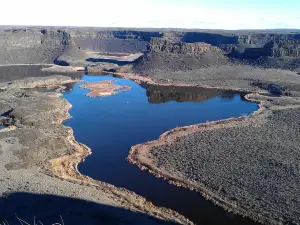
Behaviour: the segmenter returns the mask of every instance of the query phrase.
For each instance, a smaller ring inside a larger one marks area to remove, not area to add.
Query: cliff
[[[150,42],[148,48],[148,52],[164,53],[181,54],[187,55],[188,54],[199,54],[210,53],[214,52],[215,53],[222,53],[222,50],[209,44],[202,42],[191,43],[177,42],[173,42],[166,39],[157,38],[153,38]]]
[[[132,69],[134,73],[145,74],[155,73],[159,71],[171,72],[178,71],[184,71],[228,64],[234,64],[239,65],[243,64],[267,68],[276,68],[293,70],[297,70],[300,66],[300,35],[292,34],[269,34],[265,33],[247,34],[243,34],[239,36],[226,34],[182,33],[169,33],[164,34],[165,38],[153,38],[149,43],[147,51],[144,56],[134,62]],[[182,42],[182,40],[189,41],[202,41],[200,42]]]
[[[91,52],[110,52],[129,53],[146,52],[150,54],[169,54],[178,55],[190,58],[191,55],[201,56],[202,61],[204,54],[210,54],[213,61],[216,57],[225,59],[225,56],[237,59],[256,60],[266,56],[271,59],[282,58],[290,58],[297,60],[300,54],[300,31],[293,30],[238,31],[206,30],[155,29],[87,28],[76,28],[66,27],[62,28],[48,27],[34,27],[28,28],[18,27],[16,28],[0,27],[0,64],[45,63],[53,63],[66,64],[70,61],[75,64],[86,57],[86,53]],[[190,69],[189,62],[189,58],[185,66]],[[277,63],[272,60],[272,65]],[[268,64],[265,59],[264,63]]]
[[[228,58],[224,55],[222,50],[219,48],[203,42],[191,43],[175,42],[168,39],[157,38],[153,38],[149,43],[147,52],[133,63],[132,69],[134,73],[143,74],[147,74],[154,73],[159,70],[168,71],[183,71],[190,70],[217,65],[224,64],[228,63]]]
[[[24,29],[0,29],[0,64],[33,64],[52,63],[56,61],[60,57],[64,55],[75,57],[84,57],[85,54],[81,51],[80,51],[71,37],[70,34],[63,30],[59,29],[35,29],[28,28]]]
[[[278,31],[234,31],[231,33],[228,31],[220,34],[216,33],[189,32],[177,34],[180,38],[176,38],[183,42],[191,43],[196,42],[204,42],[220,48],[230,56],[244,58],[258,58],[259,56],[282,57],[288,56],[291,57],[299,56],[300,36],[299,31],[289,32],[280,31],[280,30]],[[295,51],[291,51],[294,47]]]
[[[282,39],[284,40],[279,39],[281,40],[276,40],[271,42],[269,46],[270,46],[270,52],[271,52],[270,56],[275,57],[300,57],[300,39],[298,40],[292,40],[288,39],[286,40]]]
[[[163,36],[161,32],[148,31],[128,30],[114,30],[106,29],[108,30],[95,29],[91,29],[86,28],[82,29],[68,29],[68,30],[77,46],[86,51],[111,52],[127,53],[146,52],[149,41],[154,37],[161,37]]]

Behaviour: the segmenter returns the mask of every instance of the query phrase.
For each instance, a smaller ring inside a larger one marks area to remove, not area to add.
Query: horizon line
[[[178,29],[185,30],[208,30],[227,31],[270,31],[275,30],[296,31],[300,31],[300,28],[257,28],[237,29],[231,29],[211,28],[194,28],[174,27],[140,27],[122,26],[124,27],[118,26],[81,26],[61,25],[0,25],[0,27],[17,27],[38,28],[48,27],[67,28],[89,28],[110,29],[155,29],[168,30],[166,29],[173,30],[171,29],[178,30]]]

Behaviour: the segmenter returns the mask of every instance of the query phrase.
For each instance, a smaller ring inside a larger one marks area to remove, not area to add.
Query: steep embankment
[[[0,29],[0,64],[38,64],[45,63],[43,64],[51,63],[59,61],[59,57],[66,56],[76,58],[81,58],[85,57],[85,53],[79,50],[75,43],[72,40],[70,36],[66,31],[58,29],[39,29],[35,28],[35,29],[23,28],[25,29]]]
[[[162,37],[162,33],[158,31],[150,31],[128,30],[122,30],[114,29],[116,30],[106,29],[89,29],[68,29],[68,31],[71,35],[77,46],[86,51],[104,52],[108,52],[131,53],[144,52],[147,50],[147,46],[152,37]]]
[[[224,64],[228,62],[227,57],[223,53],[223,51],[219,48],[203,42],[192,43],[174,42],[166,39],[154,38],[150,41],[146,54],[134,62],[133,67],[133,72],[141,74],[151,74],[158,70],[169,71],[182,71],[195,69],[215,65]]]
[[[222,51],[218,57],[224,58],[224,55],[237,59],[247,60],[266,67],[295,68],[300,65],[297,59],[300,54],[300,31],[240,31],[196,30],[146,29],[89,28],[53,28],[49,27],[43,28],[36,27],[28,28],[9,28],[5,27],[0,29],[0,64],[44,63],[51,63],[55,62],[61,64],[83,65],[89,56],[88,52],[111,52],[126,53],[149,52],[148,44],[152,45],[151,52],[156,53],[157,59],[153,56],[152,58],[158,62],[167,63],[166,55],[158,56],[158,52],[170,53],[184,55],[191,55],[195,53],[198,57],[201,48],[206,50],[201,53],[215,52],[215,47]],[[186,57],[186,68],[190,69],[189,65],[199,63],[205,65],[212,61],[219,61],[220,59],[213,56],[196,58],[194,62],[190,57]],[[169,43],[176,43],[176,48],[181,49],[178,53]],[[162,46],[169,45],[166,49]],[[185,44],[177,44],[182,41]],[[189,54],[184,54],[186,50]],[[208,62],[204,62],[207,58]]]
[[[295,70],[299,70],[300,64],[300,34],[273,34],[263,33],[241,34],[237,35],[205,33],[197,32],[169,32],[164,34],[164,38],[153,38],[150,42],[146,54],[135,62],[133,66],[133,72],[141,74],[154,74],[160,72],[186,71],[196,69],[220,66],[225,64],[233,66],[243,65],[265,68],[273,68]]]

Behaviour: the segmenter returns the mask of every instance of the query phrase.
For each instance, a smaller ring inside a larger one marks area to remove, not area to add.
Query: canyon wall
[[[77,46],[86,51],[105,52],[131,53],[142,52],[146,51],[150,40],[154,37],[161,37],[163,36],[161,32],[144,31],[126,30],[121,30],[117,31],[111,30],[98,30],[94,29],[90,30],[86,29],[78,30],[80,29],[71,29],[67,31],[71,34],[71,35]]]
[[[32,27],[28,28],[17,27],[17,28],[0,27],[0,64],[45,63],[50,63],[57,62],[61,56],[82,58],[86,57],[85,52],[108,52],[131,53],[144,52],[176,54],[183,55],[199,54],[211,52],[229,56],[230,58],[247,59],[257,59],[262,57],[279,58],[289,58],[298,59],[300,54],[300,31],[224,31],[210,30],[148,29],[79,28]]]
[[[26,28],[24,29],[0,29],[0,64],[43,64],[53,63],[57,61],[61,56],[68,56],[80,58],[85,56],[84,52],[80,51],[71,37],[69,33],[64,30],[60,29],[36,29]]]
[[[86,51],[113,52],[127,53],[146,52],[148,49],[149,42],[154,38],[162,38],[174,42],[194,43],[199,42],[206,43],[223,50],[228,56],[238,58],[247,58],[254,59],[261,56],[280,57],[298,57],[300,52],[299,48],[300,44],[300,31],[292,31],[290,32],[277,30],[271,31],[202,31],[200,30],[196,32],[190,31],[184,31],[161,29],[119,29],[121,30],[115,29],[77,28],[67,30],[77,45],[77,46]],[[153,42],[151,46],[155,46]]]
[[[221,53],[223,51],[219,48],[203,42],[190,43],[178,42],[173,42],[168,39],[156,38],[152,38],[148,46],[148,51],[151,52],[155,52],[159,53],[161,52],[165,53],[180,54],[185,54],[183,55],[192,54],[201,54],[210,52]]]
[[[63,30],[29,29],[4,29],[0,31],[0,64],[19,64],[42,63],[53,63],[55,59],[65,52],[66,50],[72,46],[72,42],[69,34]]]

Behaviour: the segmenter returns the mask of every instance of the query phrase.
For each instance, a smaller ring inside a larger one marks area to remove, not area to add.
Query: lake
[[[126,158],[131,146],[156,139],[164,132],[173,128],[245,115],[249,115],[258,109],[258,104],[245,100],[244,94],[240,93],[210,89],[179,87],[165,87],[149,85],[140,85],[130,80],[123,79],[110,76],[91,76],[83,75],[82,80],[90,82],[109,80],[116,80],[116,84],[133,87],[130,91],[123,92],[113,96],[92,98],[84,96],[90,91],[79,88],[80,82],[67,90],[63,95],[73,106],[70,112],[72,118],[64,122],[64,125],[72,127],[76,140],[92,148],[92,153],[84,162],[79,164],[79,171],[83,174],[91,177],[132,191],[144,197],[155,205],[170,208],[182,214],[197,224],[255,224],[254,222],[228,212],[206,200],[199,194],[184,188],[173,186],[163,179],[159,179],[150,174],[127,162]]]

